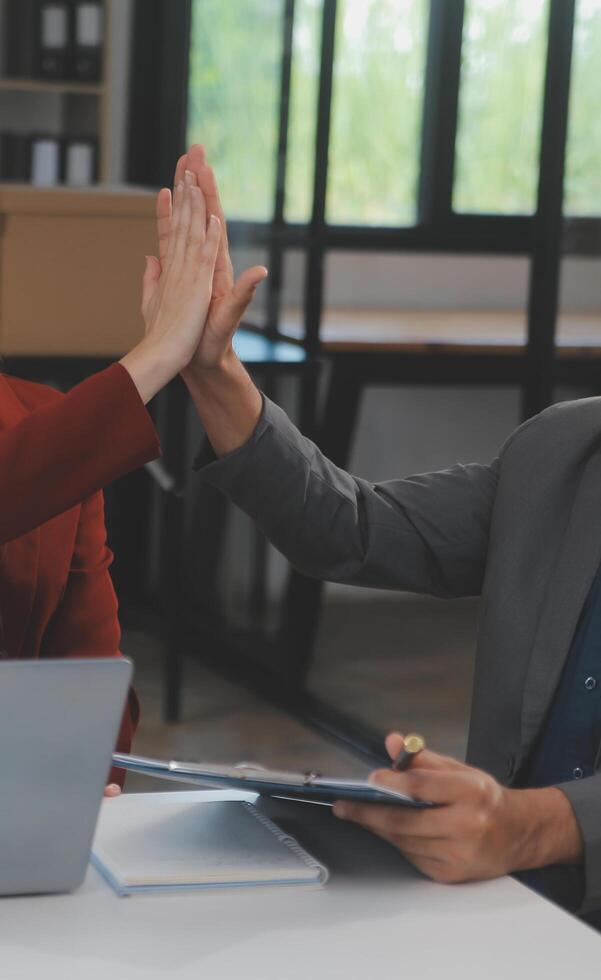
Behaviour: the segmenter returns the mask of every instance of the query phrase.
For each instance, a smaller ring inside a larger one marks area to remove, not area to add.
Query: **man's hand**
[[[121,793],[121,789],[119,785],[114,783],[112,783],[105,786],[104,793],[103,792],[104,797],[111,798],[118,797]]]
[[[187,371],[203,372],[220,366],[230,353],[232,339],[243,315],[253,298],[257,287],[267,275],[267,269],[260,265],[244,271],[235,283],[230,256],[225,219],[214,174],[206,161],[204,147],[195,144],[177,163],[174,185],[177,186],[186,170],[195,174],[198,187],[203,193],[207,214],[215,214],[221,222],[221,235],[214,269],[212,297],[204,330],[194,358]],[[157,215],[160,263],[157,259],[152,260],[154,273],[158,277],[166,256],[172,219],[172,197],[168,189],[162,189],[157,200]]]
[[[554,864],[579,862],[582,854],[582,842],[576,819],[566,796],[557,788],[515,790],[502,787],[491,775],[425,749],[415,759],[409,771],[400,773],[389,770],[378,770],[370,778],[375,783],[438,805],[434,808],[419,810],[395,806],[339,802],[333,807],[336,816],[355,821],[395,846],[420,870],[434,880],[447,883],[494,878],[510,872]],[[402,736],[393,732],[385,742],[392,759],[402,749]]]

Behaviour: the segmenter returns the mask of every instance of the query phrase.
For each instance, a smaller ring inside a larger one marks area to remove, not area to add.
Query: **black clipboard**
[[[233,766],[160,760],[123,753],[113,753],[113,763],[116,767],[145,775],[190,783],[210,788],[236,789],[257,793],[264,796],[331,805],[338,800],[385,804],[415,808],[424,808],[433,805],[366,781],[328,777],[316,772],[299,773],[270,770],[253,763],[243,763]]]

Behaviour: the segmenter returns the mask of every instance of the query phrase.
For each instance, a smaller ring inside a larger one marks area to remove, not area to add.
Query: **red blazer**
[[[157,435],[128,372],[117,363],[63,395],[50,388],[0,375],[0,610],[3,622],[5,652],[10,658],[119,656],[120,633],[116,598],[108,570],[112,557],[106,543],[101,486],[161,454]],[[138,718],[138,703],[132,690],[124,716],[118,746],[128,752]],[[120,782],[121,772],[111,774]]]

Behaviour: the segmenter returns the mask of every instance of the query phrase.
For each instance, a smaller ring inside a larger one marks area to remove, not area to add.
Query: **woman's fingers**
[[[188,189],[190,197],[191,216],[186,253],[186,261],[187,271],[192,277],[196,276],[207,234],[206,223],[206,212],[204,198],[200,189],[193,183]]]
[[[186,172],[184,182],[179,182],[175,190],[172,220],[166,263],[168,270],[178,276],[182,274],[188,246],[188,242],[191,219],[191,197],[190,193],[193,175]]]
[[[142,285],[142,312],[145,313],[151,300],[155,293],[161,276],[161,265],[158,259],[153,256],[146,256],[146,263]]]
[[[173,207],[172,194],[171,190],[166,187],[161,189],[157,197],[156,215],[157,219],[157,228],[159,247],[159,257],[162,264],[166,260],[171,229]],[[176,166],[173,186],[175,190],[179,183],[183,182],[187,166],[188,154],[183,154],[179,159]]]
[[[167,250],[163,266],[170,269],[173,264],[176,252],[177,241],[180,227],[184,194],[184,184],[181,180],[175,187],[173,195],[173,205],[169,235],[168,237]]]

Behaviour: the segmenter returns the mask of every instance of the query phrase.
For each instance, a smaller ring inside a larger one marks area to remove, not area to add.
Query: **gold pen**
[[[406,770],[410,765],[412,761],[425,747],[425,739],[418,734],[413,733],[407,735],[404,739],[403,747],[392,763],[392,770],[401,772]]]

